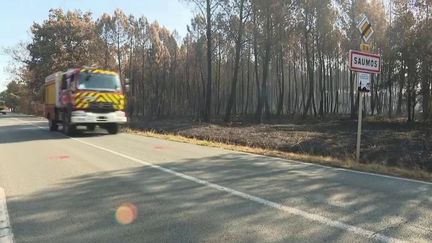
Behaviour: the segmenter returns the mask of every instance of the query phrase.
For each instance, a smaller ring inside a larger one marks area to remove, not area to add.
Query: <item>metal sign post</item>
[[[363,104],[363,94],[361,91],[359,94],[359,106],[358,123],[357,138],[356,155],[356,160],[359,161],[360,159],[361,140],[362,120]]]
[[[360,159],[361,139],[362,123],[363,103],[363,98],[364,93],[366,93],[370,91],[369,87],[371,79],[371,75],[368,73],[357,73],[357,78],[359,86],[358,88],[359,96],[359,101],[358,122],[357,138],[356,155],[356,160],[359,161]]]
[[[364,42],[360,46],[360,51],[351,50],[349,54],[349,60],[350,70],[357,72],[357,76],[359,97],[358,125],[357,134],[356,157],[357,161],[361,160],[360,159],[361,139],[362,123],[363,103],[363,96],[365,92],[369,92],[370,90],[371,74],[377,74],[381,72],[381,56],[378,54],[372,54],[370,53],[372,49],[370,44],[368,43],[374,32],[374,31],[370,22],[365,15],[362,20],[358,23],[357,27],[359,31]]]

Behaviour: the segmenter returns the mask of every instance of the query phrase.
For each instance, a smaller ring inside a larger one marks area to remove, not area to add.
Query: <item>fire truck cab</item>
[[[48,118],[50,130],[54,131],[58,130],[58,125],[61,124],[63,132],[68,135],[73,135],[78,126],[83,126],[92,131],[98,126],[105,129],[111,134],[116,134],[119,130],[119,125],[127,122],[127,118],[125,112],[125,98],[121,82],[117,73],[111,71],[94,68],[78,68],[71,69],[66,72],[57,72],[47,77],[45,81],[45,117]]]

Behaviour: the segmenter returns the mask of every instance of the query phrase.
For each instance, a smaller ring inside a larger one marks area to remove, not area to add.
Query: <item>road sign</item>
[[[362,38],[365,43],[361,44],[360,48],[363,52],[355,51],[351,50],[349,54],[350,66],[350,70],[358,72],[359,89],[360,93],[359,98],[359,113],[357,139],[356,154],[356,158],[358,162],[360,159],[361,129],[362,125],[363,102],[362,100],[363,96],[362,92],[370,92],[370,87],[369,89],[370,84],[371,74],[377,74],[381,72],[381,56],[376,54],[370,54],[371,50],[371,46],[368,43],[374,32],[374,31],[370,22],[366,16],[364,16],[357,26]]]
[[[370,22],[366,16],[364,16],[364,17],[359,23],[357,26],[357,27],[361,34],[361,36],[365,42],[368,42],[372,36],[374,32],[374,31],[372,27]]]
[[[368,73],[363,73],[359,72],[358,75],[358,77],[359,91],[366,92],[370,92],[370,85],[371,75]]]
[[[374,54],[363,52],[351,50],[349,54],[350,64],[350,69],[353,71],[368,73],[379,74],[381,71],[381,56],[378,54]]]
[[[371,51],[371,46],[370,44],[366,44],[362,43],[360,46],[360,50],[364,52],[370,53]]]

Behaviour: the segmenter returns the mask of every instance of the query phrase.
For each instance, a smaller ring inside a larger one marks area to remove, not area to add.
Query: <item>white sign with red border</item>
[[[363,52],[352,50],[351,50],[349,54],[350,64],[350,68],[352,71],[377,74],[381,73],[381,56],[378,54],[374,54]]]

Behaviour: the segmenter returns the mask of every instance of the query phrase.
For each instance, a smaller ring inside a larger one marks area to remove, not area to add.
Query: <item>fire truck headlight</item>
[[[118,117],[125,117],[125,115],[126,117],[125,112],[121,111],[117,111],[116,114]]]

